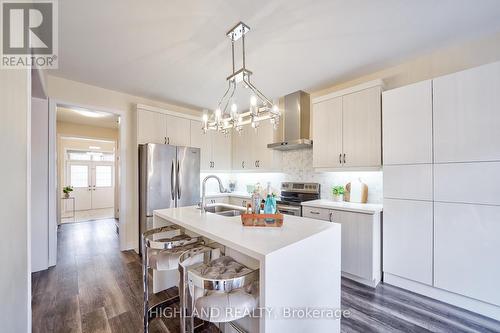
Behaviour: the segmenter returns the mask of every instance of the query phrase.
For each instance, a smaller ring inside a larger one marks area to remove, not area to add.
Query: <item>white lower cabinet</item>
[[[383,255],[383,270],[388,273],[432,286],[433,266],[433,203],[426,201],[420,201],[389,199],[384,199]]]
[[[223,203],[227,204],[231,202],[229,202],[229,197],[225,196],[222,196],[218,197],[214,197],[206,198],[206,202],[209,204],[219,203]]]
[[[434,207],[435,217],[434,281],[435,286],[449,291],[500,306],[500,293],[497,288],[500,280],[500,244],[498,240],[500,233],[500,206],[475,205],[471,204],[440,203],[436,202]]]
[[[329,221],[331,222],[331,214],[333,214],[332,210],[321,208],[303,206],[302,209],[302,216],[305,217],[322,220]]]
[[[375,220],[378,214],[368,214],[334,210],[332,216],[332,222],[340,223],[342,226],[342,246],[341,263],[342,271],[349,274],[371,282],[376,281],[375,286],[380,278],[381,265],[380,256],[381,247],[380,238],[381,236],[380,221]]]
[[[235,197],[230,197],[229,199],[229,203],[233,205],[244,207],[246,208],[248,202],[250,202],[250,199],[241,198]]]
[[[379,213],[372,214],[322,208],[302,206],[302,215],[305,217],[338,223],[342,225],[341,246],[341,268],[343,276],[364,284],[374,287],[380,282],[381,276],[381,222]]]

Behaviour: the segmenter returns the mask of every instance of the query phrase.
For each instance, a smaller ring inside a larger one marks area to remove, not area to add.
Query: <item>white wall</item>
[[[48,102],[46,99],[32,98],[31,117],[32,128],[31,135],[31,162],[35,167],[31,168],[31,261],[31,273],[49,268],[49,245],[48,188]]]
[[[31,83],[30,70],[16,69],[14,70],[0,70],[0,152],[2,159],[0,166],[0,182],[2,186],[0,193],[0,287],[0,332],[31,332],[31,290],[30,257],[29,249],[30,243],[30,196],[29,192],[30,180],[29,156],[30,150],[30,113]]]
[[[500,60],[500,32],[495,34],[472,40],[463,43],[450,45],[444,45],[442,48],[415,58],[406,60],[395,66],[382,68],[380,70],[364,76],[354,75],[347,77],[338,78],[333,82],[325,87],[320,87],[311,92],[311,97],[313,98],[350,87],[376,79],[383,79],[385,84],[385,89],[392,89],[413,83],[429,79]]]

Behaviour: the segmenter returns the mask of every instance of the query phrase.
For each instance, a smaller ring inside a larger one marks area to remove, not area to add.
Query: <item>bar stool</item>
[[[234,322],[253,312],[258,304],[258,288],[259,270],[246,267],[229,256],[222,255],[214,259],[214,249],[209,246],[205,246],[196,250],[184,252],[179,259],[179,268],[181,279],[179,292],[181,305],[181,327],[181,332],[194,333],[194,317],[213,323],[227,323],[238,332],[246,332]],[[204,260],[198,263],[201,254]],[[198,260],[190,260],[195,255]]]
[[[173,270],[178,269],[179,257],[186,251],[198,247],[204,243],[201,237],[190,237],[182,233],[180,228],[173,226],[167,226],[148,230],[142,234],[143,274],[144,298],[143,318],[144,322],[144,332],[147,333],[149,329],[149,323],[153,318],[152,314],[157,313],[163,309],[179,301],[179,296],[175,296],[160,302],[150,307],[149,304],[149,283],[148,268],[159,271]]]

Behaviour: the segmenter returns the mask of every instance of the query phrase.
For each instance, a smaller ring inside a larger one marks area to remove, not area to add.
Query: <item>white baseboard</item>
[[[470,311],[500,321],[500,307],[464,296],[410,280],[394,275],[388,273],[384,273],[384,283],[392,285],[441,301]]]
[[[380,281],[380,279],[369,280],[361,278],[356,276],[342,271],[341,273],[342,277],[352,280],[359,283],[363,284],[372,288],[376,288],[376,287]]]

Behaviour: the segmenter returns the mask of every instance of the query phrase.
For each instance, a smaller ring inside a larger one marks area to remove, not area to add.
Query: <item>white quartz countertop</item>
[[[341,202],[337,202],[329,200],[321,199],[317,200],[302,202],[302,206],[329,209],[340,210],[356,212],[373,214],[378,213],[383,211],[383,204],[371,204],[367,203],[365,204],[361,203]]]
[[[312,236],[334,228],[340,233],[340,224],[329,222],[307,218],[285,215],[284,225],[280,228],[266,228],[242,227],[240,216],[230,217],[217,215],[212,213],[203,213],[195,206],[188,207],[173,208],[158,210],[154,210],[154,215],[167,221],[185,228],[193,232],[241,252],[259,260],[262,260],[267,255]]]

